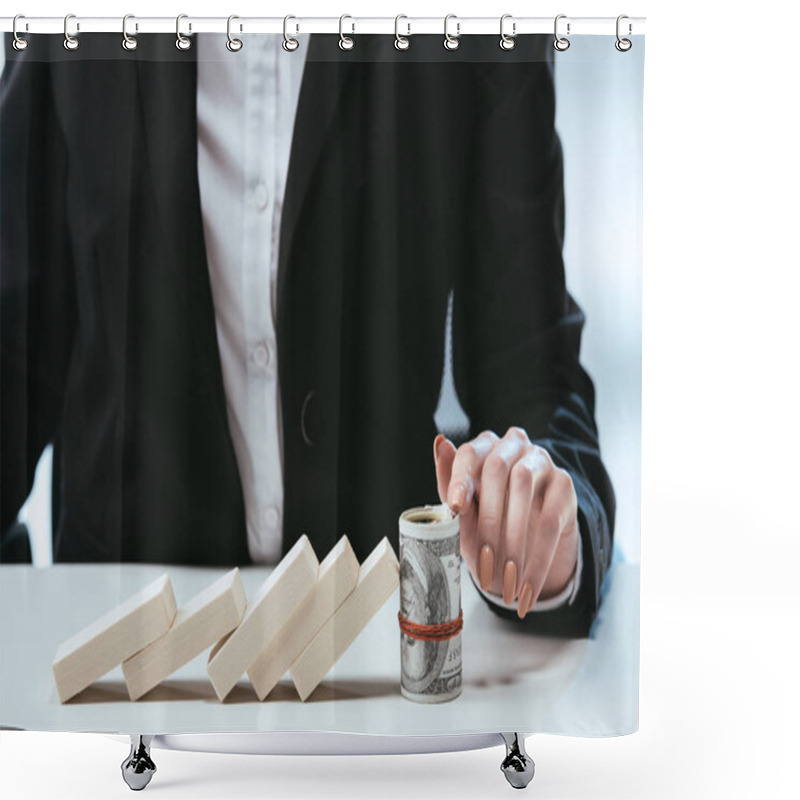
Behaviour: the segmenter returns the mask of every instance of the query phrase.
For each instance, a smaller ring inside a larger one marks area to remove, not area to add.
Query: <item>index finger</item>
[[[450,482],[448,489],[448,504],[455,513],[459,513],[463,507],[469,504],[474,496],[475,488],[475,475],[480,473],[483,463],[499,437],[493,431],[484,431],[476,438],[460,446],[457,450],[453,464]]]

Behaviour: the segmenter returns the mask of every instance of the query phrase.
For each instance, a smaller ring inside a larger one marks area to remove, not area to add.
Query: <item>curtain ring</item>
[[[624,19],[629,19],[627,15],[621,15],[617,18],[616,27],[616,36],[617,40],[615,44],[616,49],[621,52],[626,52],[631,49],[632,43],[628,38],[621,38],[620,31],[620,22]],[[632,26],[629,22],[628,26],[629,30],[628,29],[629,36],[632,32]]]
[[[74,37],[69,34],[68,27],[69,19],[76,18],[76,14],[67,14],[64,19],[64,41],[63,45],[65,49],[72,51],[78,49],[80,43],[77,37]],[[79,23],[76,23],[76,31],[80,31]]]
[[[288,35],[288,21],[297,18],[292,15],[288,15],[284,18],[283,33],[284,40],[282,45],[284,50],[288,52],[292,52],[298,49],[299,45],[299,41],[297,39],[293,38]]]
[[[564,14],[560,14],[555,17],[554,28],[554,48],[559,51],[562,52],[568,49],[570,45],[570,41],[564,37],[560,37],[558,31],[558,24],[560,19],[565,19],[568,17]],[[567,35],[569,35],[571,26],[569,21],[567,24]]]
[[[190,39],[182,34],[180,28],[181,19],[188,18],[188,14],[178,14],[176,21],[176,48],[182,51],[185,51],[191,48],[192,43]],[[189,30],[191,31],[191,24],[190,22]]]
[[[401,36],[399,32],[399,23],[400,19],[408,19],[406,15],[400,14],[395,19],[395,40],[394,45],[397,50],[402,51],[408,50],[410,46],[410,39],[408,38],[411,34],[410,23],[407,23],[407,32],[406,36]]]
[[[29,44],[27,40],[19,36],[17,25],[19,19],[25,19],[24,15],[19,14],[14,17],[13,22],[13,48],[18,51],[25,50]],[[28,28],[28,26],[26,22],[26,32]]]
[[[458,49],[460,45],[460,21],[457,21],[456,26],[456,35],[452,36],[448,31],[448,24],[450,19],[457,19],[457,14],[449,14],[445,17],[444,24],[444,47],[448,50],[452,51]]]
[[[344,35],[343,30],[343,24],[345,19],[353,19],[349,14],[345,14],[340,17],[339,24],[339,32],[340,38],[339,45],[340,49],[347,51],[352,50],[355,45],[354,38]],[[355,32],[355,24],[353,23],[351,32]]]
[[[243,44],[241,40],[232,36],[231,29],[231,24],[234,19],[239,19],[238,15],[232,15],[228,17],[227,26],[227,38],[226,47],[231,52],[237,52],[241,50],[243,46]],[[240,24],[240,31],[242,29]]]
[[[123,17],[122,30],[123,35],[122,46],[126,51],[132,51],[136,49],[138,45],[138,42],[135,36],[129,36],[127,32],[127,21],[130,19],[135,19],[134,15],[128,14]],[[138,32],[138,23],[136,23],[135,28]]]
[[[504,14],[500,20],[500,48],[507,51],[514,49],[516,42],[514,37],[516,36],[516,23],[512,21],[512,33],[510,36],[504,33],[504,24],[506,19],[512,18],[512,14]]]

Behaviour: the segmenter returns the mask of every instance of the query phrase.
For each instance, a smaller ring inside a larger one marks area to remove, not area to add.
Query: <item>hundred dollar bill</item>
[[[404,697],[418,702],[429,703],[443,702],[458,697],[462,689],[462,658],[460,626],[458,622],[461,612],[461,581],[459,520],[446,505],[429,505],[406,510],[399,518],[401,655],[401,692]],[[454,635],[442,628],[419,628],[415,626],[441,626],[448,623],[459,629]],[[448,637],[430,641],[421,637],[431,635]]]

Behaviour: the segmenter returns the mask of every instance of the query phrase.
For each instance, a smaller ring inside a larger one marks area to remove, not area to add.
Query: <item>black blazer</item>
[[[284,457],[284,553],[305,531],[321,558],[345,532],[360,560],[386,535],[398,550],[398,514],[409,506],[438,501],[432,450],[442,374],[447,297],[453,291],[453,361],[456,390],[471,423],[468,435],[520,425],[570,471],[577,490],[585,567],[581,589],[574,606],[517,620],[513,613],[497,612],[530,629],[582,636],[595,616],[611,554],[615,497],[599,454],[592,382],[578,361],[584,316],[566,291],[561,253],[564,221],[561,148],[554,127],[554,87],[548,37],[521,37],[514,51],[504,54],[493,37],[468,37],[456,53],[447,53],[438,37],[415,37],[408,53],[397,53],[390,37],[359,37],[353,53],[341,53],[336,36],[312,36],[300,96],[282,220],[277,295],[277,335]],[[66,52],[57,36],[31,36],[28,51],[16,54],[7,38],[0,115],[0,199],[2,214],[2,528],[7,533],[30,489],[37,459],[48,442],[58,445],[54,561],[130,561],[204,565],[248,565],[242,492],[229,430],[205,251],[197,173],[196,70],[193,52],[177,52],[172,35],[147,35],[133,54],[121,49],[118,35],[85,35],[78,55]]]

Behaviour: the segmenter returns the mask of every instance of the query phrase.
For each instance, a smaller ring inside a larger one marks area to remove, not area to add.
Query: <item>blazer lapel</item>
[[[339,35],[311,34],[309,41],[309,47],[297,110],[281,222],[280,246],[277,283],[277,313],[279,318],[284,305],[285,280],[292,243],[297,231],[299,218],[310,183],[340,105],[341,98],[352,72],[353,60],[342,54],[338,46]]]
[[[137,61],[140,92],[139,99],[146,142],[152,190],[161,225],[161,239],[166,252],[163,260],[188,308],[193,340],[207,383],[205,389],[214,397],[220,412],[226,414],[213,303],[205,247],[197,161],[198,150],[196,108],[197,70],[195,48],[182,52],[175,48],[174,35],[155,35],[148,38],[148,59]]]

